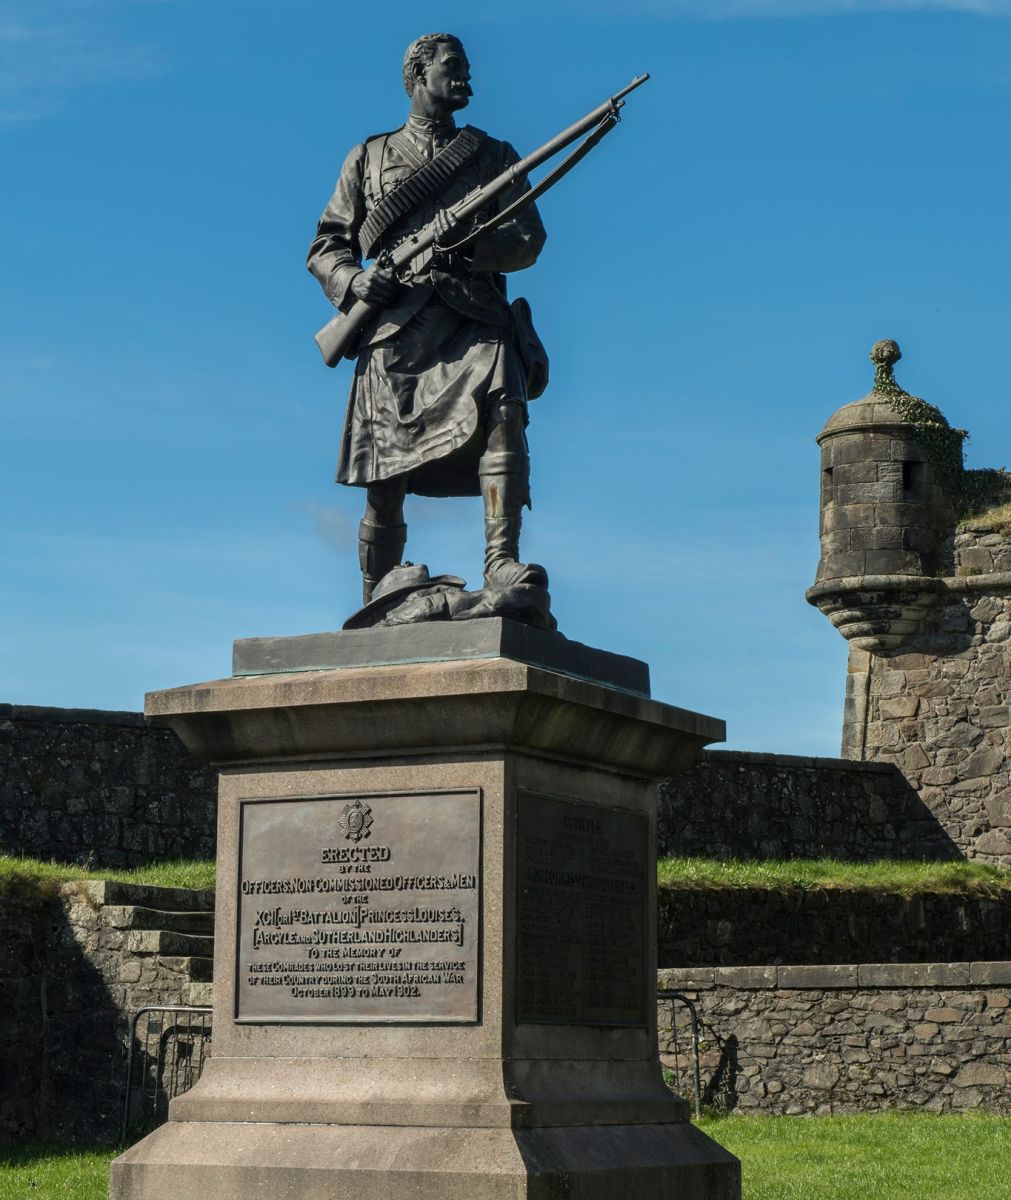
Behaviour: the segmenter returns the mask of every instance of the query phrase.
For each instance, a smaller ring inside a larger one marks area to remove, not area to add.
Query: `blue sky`
[[[868,347],[881,336],[901,341],[900,381],[972,431],[969,466],[1007,464],[1010,197],[1011,3],[824,2],[793,0],[526,0],[361,6],[252,0],[10,0],[0,3],[0,483],[6,519],[0,531],[0,699],[20,703],[139,709],[145,691],[228,674],[233,638],[335,629],[358,602],[355,533],[363,495],[331,483],[349,369],[325,370],[311,340],[328,307],[304,268],[304,253],[345,153],[359,139],[403,120],[400,59],[411,38],[434,28],[460,33],[473,63],[475,96],[466,119],[528,151],[643,70],[654,78],[629,100],[622,126],[540,205],[550,235],[540,262],[511,285],[530,299],[552,359],[552,385],[531,409],[534,507],[526,522],[524,554],[548,566],[558,622],[567,636],[650,661],[656,697],[726,718],[729,747],[803,754],[838,752],[846,644],[802,597],[817,565],[817,451],[813,439],[832,410],[869,389]],[[477,582],[481,551],[479,501],[412,501],[408,557]]]

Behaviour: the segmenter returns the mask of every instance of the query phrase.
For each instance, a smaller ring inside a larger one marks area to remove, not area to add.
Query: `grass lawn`
[[[754,861],[667,857],[658,860],[658,884],[672,888],[723,888],[812,889],[823,888],[868,889],[910,895],[920,892],[940,892],[997,895],[1011,890],[1011,870],[968,861],[930,862],[888,860],[854,863],[830,859],[802,860],[758,860]]]
[[[109,1162],[119,1151],[104,1148],[91,1150],[47,1145],[29,1145],[18,1147],[0,1147],[0,1200],[108,1200]]]
[[[134,869],[101,868],[93,869],[17,856],[0,855],[0,895],[44,896],[53,894],[60,883],[78,880],[108,880],[169,887],[203,888],[214,887],[215,865],[214,861],[169,860]]]
[[[1007,1200],[1011,1195],[1011,1118],[972,1114],[960,1116],[897,1113],[849,1117],[712,1117],[701,1120],[700,1127],[743,1161],[743,1200]],[[107,1200],[108,1163],[118,1153],[114,1149],[87,1151],[42,1146],[0,1151],[0,1200]]]
[[[909,895],[919,892],[946,892],[996,896],[1011,890],[1011,870],[967,861],[931,863],[883,860],[865,863],[851,863],[835,860],[768,860],[752,861],[691,858],[662,858],[658,863],[658,884],[671,888],[730,888],[807,889],[830,888],[872,889]],[[51,895],[59,883],[78,879],[100,879],[175,887],[203,888],[214,887],[215,865],[213,861],[171,860],[136,869],[92,868],[0,855],[0,895]]]
[[[699,1127],[742,1160],[743,1200],[1007,1200],[1011,1195],[1011,1117],[997,1117],[976,1113],[949,1117],[905,1112],[899,1113],[822,1118],[729,1116],[702,1119]]]

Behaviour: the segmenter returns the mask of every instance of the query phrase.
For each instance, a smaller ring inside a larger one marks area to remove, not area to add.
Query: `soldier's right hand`
[[[393,302],[400,287],[399,283],[392,271],[374,264],[371,268],[362,271],[351,280],[351,290],[356,298],[376,307],[385,307]]]

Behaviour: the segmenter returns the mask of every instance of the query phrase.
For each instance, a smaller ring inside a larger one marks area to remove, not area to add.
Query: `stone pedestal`
[[[655,779],[685,768],[700,747],[723,736],[723,723],[607,685],[502,657],[248,675],[152,694],[146,709],[220,770],[213,1054],[198,1085],[172,1103],[169,1122],[114,1161],[111,1200],[363,1199],[370,1196],[436,1200],[533,1197],[737,1200],[738,1162],[689,1124],[686,1106],[664,1088],[658,1064],[656,1022]]]

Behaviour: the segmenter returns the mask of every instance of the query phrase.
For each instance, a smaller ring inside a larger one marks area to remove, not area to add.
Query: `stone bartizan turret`
[[[900,354],[895,341],[881,341],[871,351],[876,377],[870,394],[833,414],[818,439],[821,449],[821,554],[816,581],[806,594],[849,642],[842,743],[842,757],[895,765],[912,789],[907,813],[895,813],[896,837],[914,839],[925,818],[933,819],[950,840],[950,851],[1011,868],[1011,475],[1000,467],[966,471],[961,458],[965,432],[951,427],[939,410],[899,388],[891,371]]]
[[[807,600],[818,607],[849,642],[867,651],[894,649],[919,629],[941,587],[937,576],[956,520],[938,472],[938,454],[928,455],[916,431],[935,427],[941,442],[957,448],[956,470],[961,468],[961,431],[953,430],[939,411],[903,391],[894,380],[893,367],[902,355],[896,341],[877,341],[869,354],[876,370],[873,387],[866,396],[841,408],[831,417],[817,439],[821,449],[821,556],[814,585],[807,593]]]

